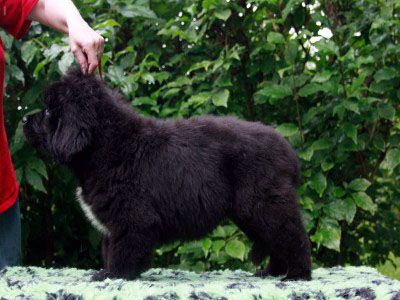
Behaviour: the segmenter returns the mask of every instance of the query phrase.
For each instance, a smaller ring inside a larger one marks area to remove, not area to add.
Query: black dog
[[[73,69],[58,82],[53,83],[44,93],[45,110],[23,118],[25,136],[30,144],[43,150],[59,162],[67,165],[74,173],[79,184],[78,199],[84,211],[95,227],[103,233],[103,246],[104,270],[94,275],[93,280],[102,280],[106,278],[135,278],[149,267],[153,251],[157,245],[177,240],[197,239],[209,233],[228,216],[254,242],[250,258],[258,266],[268,254],[270,258],[267,268],[255,275],[286,275],[286,279],[309,280],[311,276],[310,244],[302,222],[295,191],[299,181],[299,165],[295,153],[287,141],[274,130],[259,123],[245,122],[232,117],[215,117],[211,116],[195,117],[185,120],[158,120],[141,117],[118,94],[111,91],[97,78],[84,75],[77,69]]]

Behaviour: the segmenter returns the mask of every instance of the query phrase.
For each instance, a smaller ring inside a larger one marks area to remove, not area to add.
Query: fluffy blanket
[[[237,299],[243,300],[250,299],[254,300],[263,299],[288,299],[292,300],[309,299],[380,299],[400,300],[400,282],[389,279],[378,273],[375,269],[367,267],[337,267],[329,269],[318,269],[313,271],[313,280],[309,282],[303,282],[281,281],[275,278],[257,278],[245,271],[216,271],[197,274],[192,272],[166,269],[152,269],[143,274],[139,279],[134,281],[114,280],[106,280],[102,282],[90,282],[90,278],[94,271],[90,270],[66,269],[46,269],[34,267],[13,267],[0,271],[0,300],[13,299],[47,299],[80,300],[123,299],[168,300],[189,299],[220,300]]]

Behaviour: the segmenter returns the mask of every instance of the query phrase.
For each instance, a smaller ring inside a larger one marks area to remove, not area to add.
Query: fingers
[[[99,39],[97,43],[97,55],[98,60],[101,60],[102,55],[104,51],[104,45],[105,41],[103,37],[99,35]]]
[[[74,55],[78,61],[81,67],[82,72],[85,74],[87,73],[88,67],[88,63],[86,55],[83,53],[82,48],[76,45],[72,46],[71,45],[71,50]]]
[[[91,76],[93,74],[98,65],[97,52],[95,49],[91,48],[86,51],[86,53],[88,60],[88,72]]]
[[[103,53],[104,49],[104,38],[99,35],[97,35],[96,39],[93,41],[91,45],[92,47],[88,48],[87,52],[88,62],[89,65],[88,72],[91,76],[92,75],[97,67],[99,62],[101,61],[101,57]]]
[[[70,32],[70,36],[71,50],[77,59],[81,66],[83,73],[87,73],[92,75],[97,67],[103,53],[104,49],[104,38],[91,29],[87,24],[85,30],[81,31],[77,30]]]

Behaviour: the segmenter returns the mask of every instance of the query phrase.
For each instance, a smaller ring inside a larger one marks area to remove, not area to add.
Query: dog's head
[[[43,96],[44,104],[44,109],[38,113],[26,116],[22,120],[24,129],[24,133],[29,144],[47,153],[53,158],[59,162],[66,163],[70,162],[75,156],[83,151],[91,145],[93,137],[93,132],[97,125],[96,105],[104,88],[101,82],[93,76],[84,75],[79,69],[73,68],[59,81],[52,84],[46,89]]]

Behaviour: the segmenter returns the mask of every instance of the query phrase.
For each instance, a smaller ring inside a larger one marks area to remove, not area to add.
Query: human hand
[[[104,38],[93,30],[84,20],[73,19],[68,21],[68,29],[69,39],[71,50],[77,59],[82,69],[83,73],[88,73],[92,75],[97,67],[103,53],[104,49]]]

